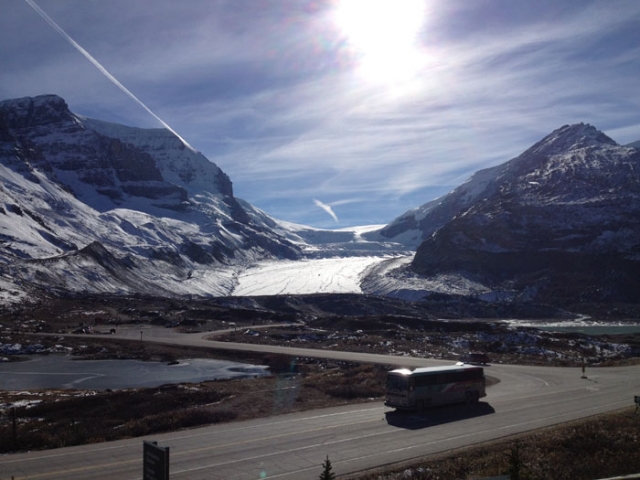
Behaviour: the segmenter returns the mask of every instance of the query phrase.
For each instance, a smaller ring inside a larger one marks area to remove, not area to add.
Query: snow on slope
[[[620,157],[628,157],[628,149],[622,148],[613,140],[591,125],[581,123],[572,125],[567,125],[555,130],[517,157],[499,165],[475,172],[468,180],[444,196],[404,213],[378,232],[366,237],[372,240],[383,238],[416,248],[439,229],[467,210],[500,193],[506,183],[523,176],[523,188],[530,190],[542,190],[555,178],[571,179],[571,173],[587,185],[593,175],[599,175],[603,171],[611,172],[613,180],[617,181],[620,185],[624,184],[624,170],[620,166]],[[548,157],[552,160],[546,165],[548,172],[537,168],[539,164],[544,164],[542,157]],[[578,182],[569,183],[566,194],[573,194],[572,189],[580,186]],[[585,155],[590,157],[590,163],[583,160]],[[618,164],[616,168],[606,167],[613,164]],[[584,195],[583,191],[577,190],[578,195]],[[537,202],[540,198],[534,197],[533,204]],[[524,179],[524,172],[529,176]]]
[[[277,233],[300,247],[307,258],[330,258],[338,256],[348,257],[353,256],[394,255],[406,255],[412,253],[412,249],[401,243],[380,237],[376,234],[384,225],[373,225],[349,227],[333,230],[324,230],[274,219],[273,229]]]
[[[197,238],[200,234],[196,225],[168,218],[160,219],[138,211],[117,209],[101,214],[81,202],[36,171],[32,175],[37,181],[31,181],[0,164],[1,185],[0,190],[0,242],[4,254],[0,259],[0,303],[4,304],[21,300],[27,293],[20,287],[23,281],[65,286],[70,291],[81,292],[90,290],[95,293],[136,293],[133,289],[127,290],[126,283],[115,281],[129,276],[128,284],[151,285],[156,293],[161,291],[184,295],[227,295],[236,283],[233,270],[229,266],[217,265],[206,268],[185,261],[181,264],[164,260],[146,261],[145,252],[150,250],[167,251],[169,245],[179,245],[185,237]],[[128,268],[107,270],[89,256],[77,254],[69,245],[79,248],[96,240],[104,243],[130,266],[137,263],[140,267],[132,275]],[[60,245],[59,237],[65,238],[68,245]],[[50,242],[43,242],[42,238],[49,238]]]
[[[389,259],[384,259],[380,262],[370,266],[362,275],[361,288],[362,293],[389,297],[412,301],[421,301],[433,294],[438,294],[467,296],[471,295],[476,298],[488,301],[507,300],[513,292],[495,292],[482,283],[464,275],[453,273],[434,274],[426,278],[414,272],[407,268],[413,259],[413,255]]]
[[[321,293],[359,293],[391,297],[411,301],[420,301],[435,293],[451,295],[472,295],[477,298],[489,301],[507,300],[513,292],[495,292],[480,282],[461,275],[451,274],[436,275],[426,279],[412,272],[406,268],[413,259],[413,255],[398,256],[378,255],[365,257],[342,257],[311,259],[292,261],[265,261],[254,264],[239,274],[236,287],[230,295],[240,296],[299,295]]]
[[[162,295],[234,296],[325,293],[364,293],[418,300],[434,292],[489,299],[512,293],[504,290],[497,293],[473,278],[447,273],[422,278],[407,268],[413,253],[407,251],[468,209],[493,197],[499,179],[517,178],[518,159],[479,172],[449,194],[408,212],[389,225],[328,231],[279,221],[232,195],[231,181],[220,169],[202,155],[187,148],[177,139],[162,129],[147,130],[106,123],[71,114],[61,98],[42,98],[4,103],[16,124],[5,132],[6,141],[0,156],[5,165],[0,165],[0,244],[4,250],[0,260],[0,304],[28,294],[19,288],[30,283],[61,292],[144,293]],[[539,187],[560,177],[559,188],[567,185],[564,174],[569,169],[587,185],[604,164],[617,163],[616,144],[592,127],[582,124],[560,128],[528,150],[533,155],[554,155],[556,160],[517,183],[516,196],[540,205]],[[634,230],[622,229],[614,235],[609,228],[592,243],[629,248],[636,246]],[[582,197],[605,202],[603,192],[627,191],[628,171],[617,168],[610,187]],[[554,189],[553,202],[575,203],[577,188]],[[48,109],[42,117],[27,115],[22,109],[28,105]],[[601,148],[601,155],[583,156],[576,148],[591,149]],[[273,261],[264,258],[301,258],[297,261]],[[567,148],[574,152],[573,156],[563,155]],[[499,243],[484,242],[491,248]],[[23,115],[24,123],[14,119]],[[34,118],[42,123],[33,126]]]
[[[199,152],[186,148],[182,141],[169,131],[163,128],[147,129],[126,126],[89,118],[81,115],[74,116],[86,127],[108,137],[120,139],[124,142],[135,146],[152,155],[165,181],[178,185],[186,189],[190,195],[203,192],[219,192],[228,195],[232,194],[231,182],[221,169]]]
[[[58,292],[106,293],[221,296],[229,294],[235,283],[235,271],[254,261],[267,258],[299,258],[301,249],[272,231],[269,225],[276,223],[265,215],[252,215],[233,197],[231,180],[220,169],[201,154],[185,147],[179,139],[164,129],[142,129],[107,123],[74,115],[63,99],[54,95],[0,101],[0,291],[0,298],[15,298],[17,294],[3,294],[9,290],[26,294],[29,287]]]
[[[378,231],[369,232],[365,234],[365,238],[372,240],[397,242],[403,244],[412,249],[416,249],[424,240],[449,221],[457,214],[476,202],[489,193],[491,184],[504,165],[500,165],[475,172],[469,179],[449,193],[406,212]]]
[[[367,257],[331,258],[291,261],[271,261],[261,262],[249,268],[239,275],[238,284],[231,295],[235,296],[257,296],[266,295],[328,293],[362,293],[360,282],[363,273],[370,267],[383,261],[388,257],[371,256]]]

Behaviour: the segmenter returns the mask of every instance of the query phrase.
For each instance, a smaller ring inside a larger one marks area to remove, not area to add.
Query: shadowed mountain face
[[[637,301],[640,290],[640,150],[620,146],[590,125],[579,124],[560,128],[514,159],[500,166],[476,174],[470,180],[443,199],[427,216],[442,216],[445,209],[451,217],[433,230],[419,247],[412,265],[413,270],[424,275],[455,271],[467,271],[489,283],[505,285],[510,282],[514,288],[539,301],[555,301],[569,298],[582,301]]]
[[[44,168],[53,173],[52,178],[60,181],[88,205],[99,210],[104,210],[117,206],[126,205],[129,197],[152,200],[164,208],[179,208],[182,202],[187,201],[187,192],[179,186],[166,182],[149,154],[114,138],[109,138],[83,128],[82,124],[75,124],[72,120],[47,125],[54,130],[64,129],[65,137],[50,139],[51,132],[40,137],[28,135],[28,130],[14,131],[18,145],[23,142],[32,147],[46,163]],[[30,160],[27,154],[15,157],[28,165]]]
[[[148,200],[149,206],[183,211],[190,195],[200,191],[227,197],[229,203],[233,197],[231,182],[219,168],[200,154],[189,149],[174,135],[163,129],[138,129],[85,118],[71,113],[64,100],[54,95],[0,102],[0,134],[6,154],[2,163],[23,172],[36,168],[49,174],[49,179],[64,185],[86,204],[100,211],[126,206],[138,206],[139,200]],[[246,220],[246,215],[240,214],[238,220]]]

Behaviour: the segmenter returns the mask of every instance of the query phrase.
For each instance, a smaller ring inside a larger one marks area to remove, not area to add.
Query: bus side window
[[[409,381],[409,391],[413,391],[415,387],[415,378],[410,378]]]

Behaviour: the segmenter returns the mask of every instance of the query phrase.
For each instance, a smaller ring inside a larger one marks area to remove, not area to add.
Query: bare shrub
[[[555,427],[551,427],[529,434],[520,435],[518,439],[493,442],[485,446],[470,447],[450,454],[438,455],[395,470],[390,469],[383,473],[365,474],[357,477],[364,480],[396,480],[406,478],[421,480],[433,480],[479,478],[507,475],[522,480],[587,480],[632,474],[640,472],[640,457],[637,453],[640,448],[640,418],[633,413],[633,409],[627,409],[609,414],[605,414]]]

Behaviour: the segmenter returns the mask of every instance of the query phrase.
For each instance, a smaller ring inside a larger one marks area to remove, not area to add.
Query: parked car
[[[459,358],[461,362],[476,365],[486,365],[490,362],[490,358],[486,354],[482,353],[470,353]]]

